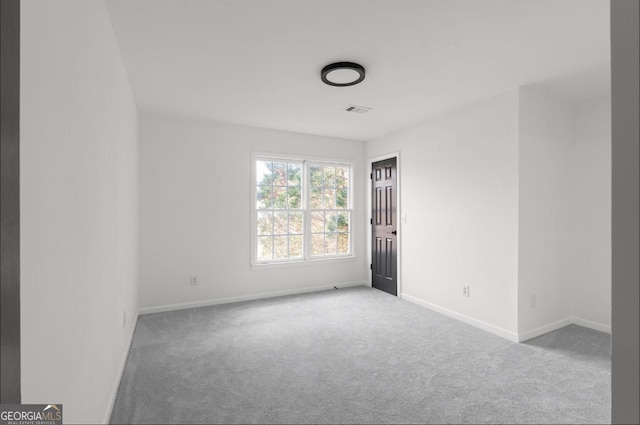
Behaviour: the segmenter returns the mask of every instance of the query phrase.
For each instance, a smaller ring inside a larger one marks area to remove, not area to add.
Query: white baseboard
[[[545,334],[572,324],[611,334],[611,326],[604,324],[573,316],[549,323],[531,330],[518,333],[519,343]]]
[[[121,359],[117,376],[112,390],[112,394],[110,398],[105,416],[102,422],[103,423],[108,425],[112,414],[117,394],[124,371],[130,350],[138,318],[139,313],[137,311],[132,323],[131,330],[127,336],[127,344]]]
[[[341,288],[366,285],[365,281],[352,282],[331,284],[295,289],[254,294],[250,295],[233,297],[221,298],[190,302],[165,305],[141,308],[138,313],[141,315],[179,310],[193,308],[202,307],[253,300],[306,293],[332,289],[335,287]]]
[[[556,322],[549,323],[527,331],[518,333],[518,342],[522,342],[559,329],[569,325],[576,325],[602,332],[610,334],[611,332],[611,325],[607,325],[578,317],[573,316],[554,321]]]
[[[462,314],[426,301],[408,294],[406,293],[401,293],[401,298],[447,316],[497,335],[512,341],[518,342],[518,334],[514,332],[495,326],[477,319]]]
[[[526,331],[518,333],[518,342],[523,342],[528,340],[542,335],[564,327],[573,323],[571,316],[563,319],[549,323],[533,329]]]
[[[573,324],[611,334],[611,325],[604,324],[573,316],[564,318],[523,332],[512,332],[474,318],[423,300],[419,298],[402,292],[401,298],[463,322],[479,328],[515,342],[523,342],[569,325]]]
[[[574,324],[595,330],[611,334],[611,325],[601,323],[574,316],[571,319],[573,324]]]

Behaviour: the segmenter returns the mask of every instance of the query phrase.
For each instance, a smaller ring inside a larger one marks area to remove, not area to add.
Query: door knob
[[[395,230],[391,232],[393,235],[397,235],[397,231]]]

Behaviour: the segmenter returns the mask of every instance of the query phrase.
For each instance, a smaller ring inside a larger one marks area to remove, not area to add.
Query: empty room
[[[638,423],[638,0],[2,0],[2,424],[38,415],[64,423]]]

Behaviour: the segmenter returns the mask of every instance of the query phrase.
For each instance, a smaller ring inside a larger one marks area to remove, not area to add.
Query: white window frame
[[[251,267],[256,268],[312,264],[327,261],[342,261],[355,259],[354,246],[354,224],[355,219],[354,210],[354,161],[342,159],[333,159],[265,152],[252,152],[251,159],[251,200],[250,204],[251,212]],[[290,259],[257,260],[258,251],[257,194],[257,174],[256,165],[259,160],[267,161],[302,162],[303,166],[301,186],[302,190],[301,203],[303,214],[303,257]],[[310,191],[311,193],[310,170],[310,165],[335,166],[349,167],[349,185],[348,190],[349,208],[341,210],[349,213],[349,254],[340,254],[315,256],[311,255],[311,243],[312,239],[311,224]]]

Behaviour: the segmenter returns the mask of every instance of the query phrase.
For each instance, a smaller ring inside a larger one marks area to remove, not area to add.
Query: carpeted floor
[[[610,423],[610,374],[609,335],[572,325],[520,345],[368,287],[358,287],[140,316],[110,423]]]

